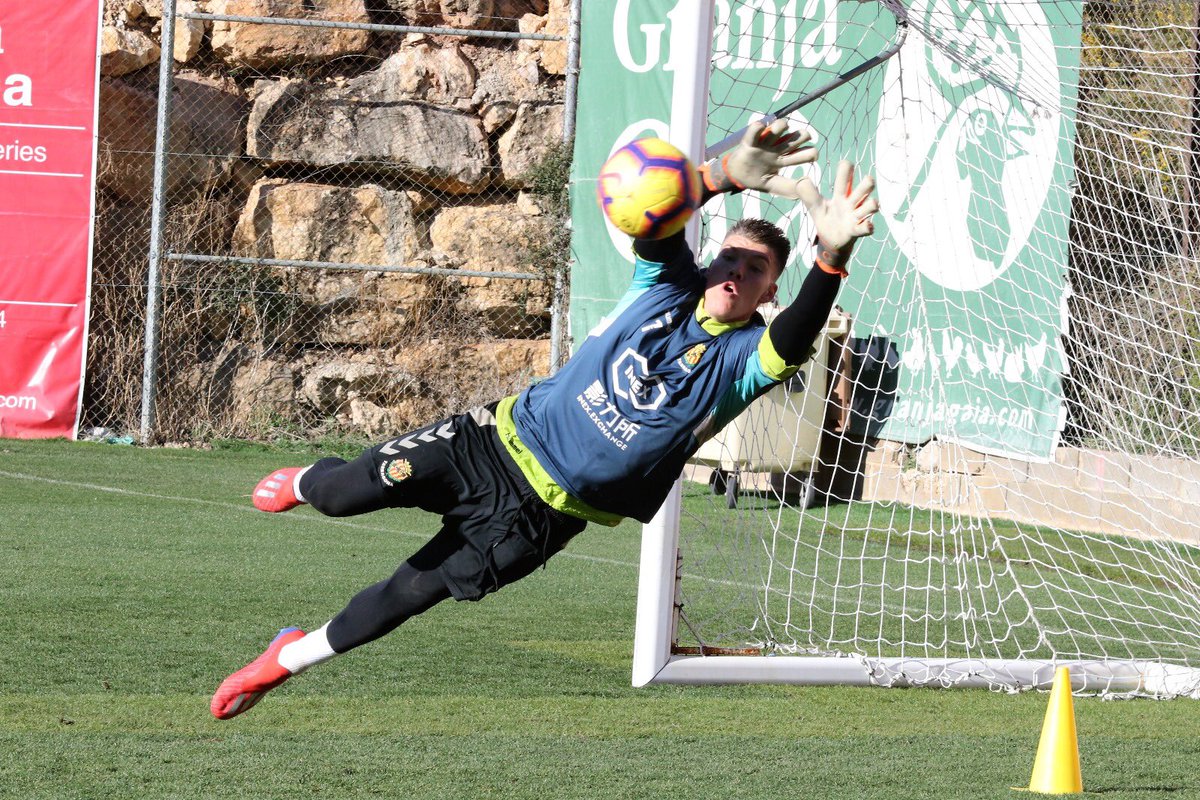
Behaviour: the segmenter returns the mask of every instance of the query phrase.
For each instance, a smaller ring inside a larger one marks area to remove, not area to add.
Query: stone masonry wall
[[[557,267],[548,248],[562,223],[552,197],[532,191],[536,169],[561,152],[566,41],[502,40],[177,19],[174,43],[174,105],[170,123],[168,250],[218,256],[547,274]],[[163,358],[159,418],[171,437],[189,436],[201,417],[212,434],[255,435],[266,425],[336,424],[371,437],[430,421],[427,417],[513,390],[549,370],[549,281],[443,277],[390,271],[264,270],[165,263]],[[99,202],[91,380],[84,418],[114,426],[130,425],[138,360],[119,353],[139,345],[131,320],[143,312],[148,210],[151,200],[162,0],[108,0],[102,37]],[[569,0],[178,0],[177,11],[542,33],[566,36]]]

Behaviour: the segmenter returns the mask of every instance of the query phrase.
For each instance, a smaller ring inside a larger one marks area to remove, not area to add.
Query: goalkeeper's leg
[[[477,599],[500,585],[494,577],[505,558],[491,554],[493,544],[510,536],[526,521],[521,516],[528,503],[520,487],[526,485],[500,444],[493,425],[479,423],[491,414],[466,414],[443,421],[416,434],[409,434],[369,449],[351,462],[328,457],[305,469],[277,470],[260,483],[253,501],[262,510],[284,511],[306,501],[329,516],[348,516],[390,507],[417,507],[444,515],[445,527],[386,580],[362,590],[331,622],[306,635],[297,629],[285,629],[256,660],[226,678],[212,699],[211,710],[217,718],[228,719],[252,707],[264,694],[309,667],[379,637],[446,598]],[[519,550],[524,557],[537,550],[530,547]]]
[[[244,712],[257,703],[267,692],[308,668],[384,635],[415,615],[422,613],[452,595],[435,564],[427,570],[415,565],[428,564],[445,549],[446,537],[439,534],[390,577],[359,592],[339,614],[319,629],[307,634],[294,628],[284,629],[258,658],[224,680],[211,700],[210,710],[218,719],[228,719]]]
[[[291,467],[278,469],[265,477],[256,485],[252,498],[254,506],[260,510],[273,513],[284,512],[303,504],[311,504],[317,510],[329,516],[347,516],[374,511],[397,504],[374,477],[376,459],[370,450],[351,463],[334,457],[324,458],[307,467]]]
[[[257,659],[225,680],[212,699],[211,712],[220,719],[228,719],[250,709],[265,693],[308,668],[385,635],[409,619],[452,596],[460,600],[477,600],[531,573],[562,548],[585,526],[583,521],[554,512],[538,502],[525,498],[514,500],[514,507],[491,518],[483,515],[449,524],[388,578],[357,593],[340,613],[319,629],[306,635],[295,629],[285,629]]]
[[[297,502],[307,501],[324,514],[341,516],[397,506],[416,507],[443,514],[443,529],[388,578],[359,592],[338,615],[321,628],[306,635],[292,628],[281,632],[261,656],[225,680],[212,699],[212,713],[223,720],[244,712],[270,690],[307,668],[373,640],[446,599],[477,600],[530,573],[565,546],[587,523],[554,510],[541,501],[502,445],[491,414],[467,414],[434,425],[424,437],[410,435],[373,447],[351,462],[328,458],[316,463],[297,479]]]
[[[275,470],[259,482],[253,493],[253,503],[260,511],[283,512],[307,503],[326,516],[345,517],[396,507],[416,507],[442,515],[459,501],[454,488],[462,472],[454,466],[464,458],[464,440],[480,438],[484,433],[468,413],[448,419],[369,448],[351,462],[335,457],[324,458],[307,467],[292,467]]]

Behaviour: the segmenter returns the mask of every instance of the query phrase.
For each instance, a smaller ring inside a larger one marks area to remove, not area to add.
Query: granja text
[[[779,91],[786,89],[795,68],[811,69],[821,66],[832,66],[842,60],[843,52],[837,45],[838,23],[838,0],[752,0],[734,5],[728,0],[716,0],[713,51],[714,69],[741,70],[761,70],[780,69]],[[613,21],[613,39],[617,57],[623,67],[634,73],[644,73],[656,69],[675,71],[675,57],[683,57],[683,51],[690,43],[673,41],[670,31],[679,27],[673,24],[683,14],[695,14],[695,0],[679,0],[663,21],[637,23],[630,19],[635,0],[617,0]],[[638,0],[636,7],[643,7],[644,0]]]

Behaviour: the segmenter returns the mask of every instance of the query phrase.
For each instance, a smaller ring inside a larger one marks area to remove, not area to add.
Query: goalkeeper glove
[[[706,162],[700,170],[708,189],[713,193],[749,189],[767,192],[776,196],[789,199],[799,199],[801,182],[783,177],[778,173],[786,167],[812,162],[817,158],[817,150],[808,144],[811,138],[807,131],[788,131],[787,121],[779,118],[768,127],[758,121],[748,126],[739,145],[723,157]]]
[[[825,271],[843,276],[847,274],[846,266],[856,240],[873,232],[872,216],[879,210],[878,201],[870,195],[874,188],[874,179],[868,175],[857,186],[853,186],[854,168],[850,162],[843,160],[838,165],[831,198],[825,198],[807,178],[798,185],[798,197],[806,206],[817,232],[817,265]]]

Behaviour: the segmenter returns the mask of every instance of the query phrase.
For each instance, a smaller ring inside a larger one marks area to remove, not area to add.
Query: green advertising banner
[[[808,127],[822,155],[807,173],[827,193],[836,161],[846,158],[876,177],[881,208],[874,236],[859,243],[839,304],[852,315],[857,349],[880,360],[888,400],[869,431],[884,438],[915,443],[938,437],[984,451],[1038,460],[1051,459],[1062,426],[1066,275],[1075,102],[1082,5],[1023,1],[925,0],[905,3],[906,39],[886,3],[827,0],[760,0],[737,4],[717,0],[707,139],[711,145],[748,122],[811,92],[904,39],[898,55],[787,116],[793,127]],[[572,277],[571,326],[576,343],[606,313],[628,285],[632,261],[628,240],[607,226],[594,198],[596,171],[611,151],[633,138],[650,134],[671,140],[672,105],[689,88],[674,85],[676,66],[692,43],[677,40],[675,20],[698,9],[696,0],[618,0],[585,3],[578,119],[572,187],[575,265]],[[811,255],[812,228],[803,207],[750,193],[716,199],[706,209],[701,261],[710,259],[732,220],[757,215],[779,224],[798,246],[780,289],[784,299],[796,292]]]

